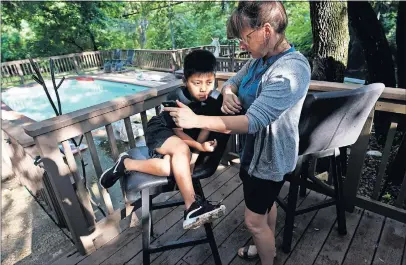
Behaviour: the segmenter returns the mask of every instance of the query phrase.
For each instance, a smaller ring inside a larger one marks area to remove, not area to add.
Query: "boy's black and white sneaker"
[[[129,154],[125,152],[121,154],[120,155],[115,164],[110,168],[103,172],[100,178],[99,182],[102,187],[106,189],[112,187],[119,178],[124,176],[127,172],[124,165],[124,160],[127,158],[132,158],[128,155]]]
[[[196,201],[192,203],[188,210],[185,211],[184,214],[183,229],[195,229],[206,223],[209,223],[225,214],[225,209],[226,209],[224,205],[213,205],[209,202],[207,200],[203,200],[199,198],[196,198]]]

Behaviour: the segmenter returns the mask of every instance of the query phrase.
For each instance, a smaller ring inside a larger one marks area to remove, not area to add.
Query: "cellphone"
[[[175,102],[177,101],[171,100],[167,101],[165,101],[161,104],[165,107],[178,107],[177,103]]]

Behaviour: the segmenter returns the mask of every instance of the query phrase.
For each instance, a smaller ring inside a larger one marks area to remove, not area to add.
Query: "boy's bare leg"
[[[145,173],[158,176],[170,176],[171,172],[170,167],[171,167],[170,160],[170,156],[165,154],[164,158],[153,158],[145,160],[138,160],[130,159],[128,158],[124,160],[124,163],[126,170],[131,171],[136,171]]]
[[[185,202],[186,209],[188,209],[195,200],[195,192],[193,186],[191,175],[190,160],[190,151],[189,146],[177,136],[169,137],[160,148],[155,151],[165,156],[163,159],[155,158],[144,160],[124,159],[124,165],[127,171],[136,171],[159,176],[168,176],[173,174],[179,189]]]
[[[156,151],[161,154],[170,156],[170,167],[174,176],[179,189],[183,198],[185,202],[185,208],[188,209],[195,200],[195,192],[193,186],[190,168],[190,149],[188,145],[182,140],[176,136],[172,136],[165,141],[161,148],[157,149]]]

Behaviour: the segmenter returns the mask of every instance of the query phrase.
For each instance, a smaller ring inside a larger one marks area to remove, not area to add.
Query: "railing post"
[[[24,76],[21,66],[21,64],[18,64],[16,65],[18,74],[20,78],[20,83],[23,84],[24,84]]]
[[[58,204],[59,204],[74,242],[77,248],[82,255],[85,255],[96,250],[90,236],[92,232],[89,228],[89,226],[71,181],[71,174],[69,168],[65,163],[58,147],[58,142],[51,136],[41,135],[34,138],[37,147],[40,153],[44,167],[48,174],[50,183],[56,196]]]
[[[76,73],[80,73],[79,72],[80,69],[79,64],[77,60],[77,56],[78,55],[74,54],[72,55],[72,59]]]
[[[372,109],[363,127],[360,135],[356,142],[351,146],[350,150],[351,150],[349,158],[346,178],[344,184],[344,188],[345,192],[344,194],[347,211],[353,212],[355,205],[355,201],[357,194],[359,184],[362,173],[362,169],[367,150],[372,128],[374,113],[375,109]]]

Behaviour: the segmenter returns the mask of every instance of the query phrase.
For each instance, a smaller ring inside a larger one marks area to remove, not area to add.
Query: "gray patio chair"
[[[299,127],[300,142],[299,147],[299,158],[294,172],[287,175],[285,179],[290,182],[288,202],[283,202],[281,198],[277,199],[278,203],[286,213],[282,250],[287,253],[291,251],[291,247],[295,216],[334,205],[336,206],[338,229],[339,234],[346,235],[345,204],[343,194],[343,185],[341,164],[339,158],[339,148],[350,146],[356,142],[369,114],[383,91],[385,85],[378,83],[351,90],[330,92],[311,93],[307,95],[302,110]],[[308,174],[306,166],[311,159],[329,157],[331,164],[332,179],[334,188],[332,188],[314,176]],[[317,191],[332,198],[303,209],[296,209],[299,186]]]
[[[206,233],[206,237],[198,239],[190,239],[173,241],[165,244],[151,245],[151,236],[153,233],[153,227],[151,219],[153,210],[177,206],[184,204],[184,200],[174,200],[161,203],[152,203],[153,196],[165,192],[173,191],[175,186],[175,181],[173,176],[161,177],[138,172],[135,172],[124,178],[124,190],[128,201],[135,201],[138,197],[139,192],[141,192],[142,216],[141,220],[142,226],[143,256],[143,265],[150,265],[150,254],[163,251],[197,245],[200,244],[209,243],[213,256],[216,265],[221,265],[221,261],[218,250],[210,223],[203,225]],[[200,179],[211,177],[216,171],[228,142],[229,135],[211,132],[209,136],[209,140],[217,139],[218,145],[214,152],[210,153],[200,153],[192,177],[195,193],[205,199]],[[128,152],[131,157],[142,160],[149,158],[147,147],[137,147]],[[212,94],[217,106],[219,111],[222,103],[222,97],[217,91]]]

